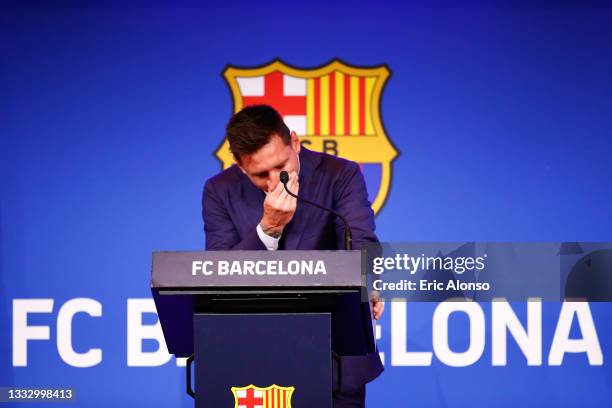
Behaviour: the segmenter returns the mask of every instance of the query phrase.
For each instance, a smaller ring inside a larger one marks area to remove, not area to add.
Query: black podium
[[[364,355],[375,350],[371,318],[365,283],[365,254],[360,251],[207,251],[203,252],[157,252],[153,254],[152,291],[168,350],[177,357],[189,357],[187,371],[187,392],[194,397],[196,407],[305,407],[332,407],[332,393],[338,391],[340,381],[333,381],[331,360],[336,359],[338,376],[343,375],[339,356]],[[195,393],[192,388],[191,362],[195,362]]]

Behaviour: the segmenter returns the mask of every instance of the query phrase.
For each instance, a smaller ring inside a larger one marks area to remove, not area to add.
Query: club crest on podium
[[[244,387],[232,387],[231,390],[234,396],[235,402],[234,408],[291,408],[291,398],[295,388],[293,387],[284,387],[274,384],[267,387],[258,387],[252,384]]]

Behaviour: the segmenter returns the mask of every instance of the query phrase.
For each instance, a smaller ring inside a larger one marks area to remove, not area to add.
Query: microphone
[[[288,189],[287,184],[289,180],[289,176],[288,172],[284,170],[280,172],[280,180],[283,184],[286,191],[290,196],[314,206],[318,208],[329,212],[341,219],[344,224],[344,242],[345,250],[352,250],[352,235],[350,227],[345,217],[333,210],[323,206],[301,197],[293,193]]]

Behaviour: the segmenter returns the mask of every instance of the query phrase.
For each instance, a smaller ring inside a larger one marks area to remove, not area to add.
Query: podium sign
[[[216,290],[227,289],[260,287],[293,288],[358,288],[363,285],[362,260],[362,251],[204,251],[202,252],[157,252],[153,254],[152,287],[161,289],[166,288],[212,288]]]

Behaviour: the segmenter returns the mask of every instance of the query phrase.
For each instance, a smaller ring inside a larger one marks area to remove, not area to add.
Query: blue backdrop
[[[0,14],[0,357],[0,386],[73,386],[80,406],[191,406],[184,392],[183,369],[171,361],[158,367],[128,367],[128,299],[149,299],[151,251],[204,248],[200,198],[204,181],[222,168],[214,155],[233,107],[230,92],[221,74],[227,64],[256,67],[278,57],[300,68],[317,67],[336,57],[355,65],[388,65],[392,74],[382,95],[381,114],[388,136],[401,153],[393,164],[393,178],[387,203],[377,217],[377,234],[384,241],[547,241],[611,241],[612,146],[612,9],[606,6],[577,4],[481,5],[473,2],[463,7],[342,2],[332,4],[228,1],[216,6],[125,5],[2,7]],[[491,362],[490,305],[484,304],[488,338],[482,359],[467,368],[448,367],[435,359],[426,367],[391,366],[392,307],[388,307],[380,325],[379,349],[385,353],[386,373],[368,387],[368,401],[372,407],[434,406],[439,407],[488,406],[612,406],[612,373],[607,362],[612,344],[612,310],[608,304],[590,304],[604,358],[602,366],[591,366],[584,353],[567,354],[561,366],[549,367],[547,357],[561,305],[545,303],[542,324],[543,365],[529,367],[517,345],[508,340],[508,366],[494,367]],[[74,315],[71,341],[77,353],[100,347],[102,362],[86,369],[71,366],[58,354],[56,322],[59,310],[69,299],[94,298],[102,306],[102,316]],[[27,343],[27,367],[14,367],[14,299],[53,299],[52,312],[29,314],[28,324],[50,326],[49,340],[32,340]],[[408,304],[406,349],[430,351],[434,304]],[[460,315],[450,321],[450,345],[459,350],[468,347],[468,321]],[[159,344],[145,339],[142,348],[153,353]],[[516,312],[525,324],[525,304],[516,304]],[[147,312],[141,324],[153,325],[156,315]]]

